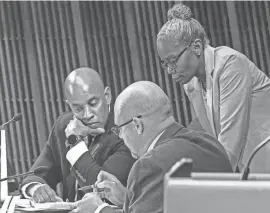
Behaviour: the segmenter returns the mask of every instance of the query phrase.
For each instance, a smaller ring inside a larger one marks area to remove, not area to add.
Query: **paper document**
[[[22,199],[18,201],[16,205],[16,210],[23,211],[31,212],[40,211],[69,211],[75,208],[75,203],[71,202],[59,202],[41,203],[36,203],[30,200],[26,199]]]

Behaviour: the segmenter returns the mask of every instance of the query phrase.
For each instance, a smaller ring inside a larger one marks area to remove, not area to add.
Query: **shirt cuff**
[[[31,182],[29,183],[28,183],[22,186],[21,191],[23,195],[26,199],[28,199],[33,198],[30,196],[32,196],[29,190],[29,188],[31,185],[33,190],[31,190],[31,191],[35,190],[33,189],[40,185],[42,185],[42,183],[38,182]]]
[[[105,203],[104,203],[99,206],[97,208],[94,212],[95,213],[100,213],[102,210],[103,209],[108,206],[111,206],[109,204]]]
[[[67,160],[70,162],[70,163],[72,167],[81,156],[82,155],[86,152],[88,151],[88,149],[85,143],[83,142],[85,141],[82,141],[80,142],[69,150],[66,155]]]

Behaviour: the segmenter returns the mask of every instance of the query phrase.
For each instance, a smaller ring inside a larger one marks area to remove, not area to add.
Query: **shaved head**
[[[140,81],[132,84],[125,89],[117,98],[115,104],[115,115],[122,119],[131,118],[132,116],[136,116],[141,114],[145,114],[153,112],[153,115],[158,114],[161,116],[160,111],[167,115],[172,114],[172,110],[169,98],[159,86],[152,82],[146,81]]]
[[[90,89],[92,93],[103,93],[104,89],[104,85],[101,79],[99,73],[94,70],[90,68],[84,67],[85,68],[80,68],[76,69],[69,74],[65,81],[64,87],[65,95],[66,99],[76,101],[76,99],[79,99],[86,94]]]
[[[82,121],[86,125],[91,128],[96,129],[94,128],[104,127],[107,121],[110,107],[109,106],[111,102],[111,92],[109,87],[104,88],[104,85],[100,76],[96,71],[90,68],[85,67],[76,69],[69,74],[65,81],[64,87],[65,95],[67,102],[76,118]]]

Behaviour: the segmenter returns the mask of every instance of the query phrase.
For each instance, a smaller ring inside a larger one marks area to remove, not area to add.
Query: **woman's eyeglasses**
[[[188,44],[175,58],[176,59],[174,59],[170,61],[165,61],[161,62],[162,67],[165,69],[170,68],[170,69],[174,69],[176,68],[176,64],[179,59],[184,53],[187,49],[192,43],[192,42]]]

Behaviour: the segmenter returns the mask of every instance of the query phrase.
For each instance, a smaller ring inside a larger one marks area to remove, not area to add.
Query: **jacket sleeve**
[[[59,183],[61,179],[62,179],[60,170],[61,169],[56,166],[58,165],[54,156],[53,153],[51,145],[56,143],[55,129],[56,123],[52,130],[48,140],[44,148],[31,168],[30,171],[32,171],[39,167],[44,167],[44,172],[39,176],[33,175],[26,177],[23,181],[22,186],[25,184],[32,182],[38,182],[42,183],[47,184],[53,189],[55,190],[57,183]]]
[[[249,125],[250,112],[251,104],[252,86],[251,75],[249,71],[249,66],[248,62],[244,56],[236,55],[231,55],[225,63],[223,70],[219,79],[220,89],[220,132],[218,136],[218,140],[220,141],[225,148],[228,154],[233,170],[235,171],[238,162],[246,143],[246,139],[248,131]]]
[[[124,212],[129,213],[158,213],[163,212],[163,179],[165,174],[161,168],[152,160],[148,158],[142,161],[138,160],[135,164],[131,171],[129,180],[127,188],[128,188],[128,192],[126,198],[124,206]]]
[[[98,173],[102,170],[106,171],[112,174],[117,177],[120,182],[124,185],[126,185],[127,178],[130,170],[135,160],[132,157],[129,150],[124,144],[122,140],[118,139],[119,140],[116,145],[111,154],[108,158],[103,165],[99,166],[95,161],[91,155],[89,151],[84,153],[75,163],[71,170],[75,175],[78,181],[80,186],[91,185],[89,184],[94,184],[97,179]]]

